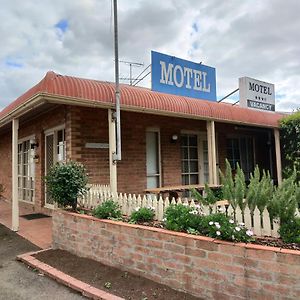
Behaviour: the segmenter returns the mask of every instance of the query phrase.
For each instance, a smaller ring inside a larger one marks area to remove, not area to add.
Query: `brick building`
[[[202,183],[218,183],[218,168],[224,169],[226,157],[234,167],[237,161],[242,166],[247,178],[257,163],[261,168],[269,170],[274,180],[281,181],[281,172],[278,121],[281,117],[279,113],[257,111],[227,104],[177,96],[154,92],[144,88],[121,85],[121,111],[122,159],[117,165],[117,192],[136,193],[143,193],[146,188],[172,185]],[[110,177],[112,166],[112,139],[114,128],[111,118],[114,107],[114,84],[110,83],[59,75],[49,71],[40,82],[0,112],[0,181],[5,187],[4,196],[8,199],[15,197],[24,205],[32,206],[36,211],[54,207],[47,195],[43,178],[49,168],[56,162],[70,159],[80,161],[88,168],[90,183],[110,184]]]

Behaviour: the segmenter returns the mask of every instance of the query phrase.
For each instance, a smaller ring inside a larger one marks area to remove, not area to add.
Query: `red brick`
[[[206,257],[207,254],[206,251],[203,250],[198,248],[192,248],[188,247],[186,248],[185,249],[185,254],[189,256],[204,257]]]
[[[184,252],[184,247],[179,245],[177,245],[173,243],[165,243],[164,245],[164,249],[171,251],[175,253],[178,253],[183,254]]]
[[[259,289],[260,287],[260,281],[258,280],[247,278],[239,276],[235,278],[234,283],[239,286],[245,287],[253,289]]]
[[[232,256],[224,254],[222,254],[218,252],[209,252],[208,255],[208,259],[215,261],[215,262],[219,262],[227,264],[231,264],[232,262]]]
[[[220,244],[219,247],[219,252],[226,254],[228,254],[236,256],[242,256],[242,258],[245,254],[245,248],[243,247],[232,245]]]
[[[276,255],[277,254],[271,251],[260,250],[252,249],[246,249],[246,253],[245,256],[251,258],[253,258],[259,260],[266,260],[270,261],[275,260]]]
[[[219,245],[215,243],[213,243],[209,241],[200,240],[196,240],[196,248],[198,248],[203,250],[214,251],[218,251],[219,247]]]
[[[256,268],[258,267],[258,261],[252,258],[238,257],[234,256],[233,259],[233,264],[235,264],[247,267]]]

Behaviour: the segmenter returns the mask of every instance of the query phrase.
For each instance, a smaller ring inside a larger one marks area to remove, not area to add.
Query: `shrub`
[[[142,208],[138,208],[132,213],[130,218],[130,222],[138,223],[139,222],[149,222],[153,221],[155,214],[154,209],[149,207],[140,207]]]
[[[282,149],[283,158],[284,174],[286,178],[292,174],[294,169],[296,169],[297,177],[297,181],[300,181],[300,154],[299,150],[300,142],[300,111],[298,108],[298,111],[294,113],[283,118],[280,122],[280,133]]]
[[[47,191],[52,199],[56,202],[64,207],[71,206],[73,210],[77,210],[77,198],[83,195],[88,189],[86,186],[88,181],[88,178],[86,170],[84,166],[77,162],[71,161],[66,163],[58,163],[51,168],[48,174],[45,178],[46,183],[47,187]]]
[[[93,215],[98,218],[103,219],[116,219],[121,218],[122,214],[120,208],[120,207],[117,203],[112,200],[107,200],[95,208],[93,212]]]
[[[245,176],[243,171],[237,163],[236,175],[233,178],[232,173],[232,169],[230,163],[226,158],[226,169],[224,174],[220,170],[221,181],[223,185],[222,189],[224,198],[229,202],[233,209],[234,213],[234,219],[236,219],[236,209],[238,205],[242,212],[243,218],[244,220],[244,212],[246,205],[244,200],[246,192]]]
[[[294,218],[280,225],[279,233],[283,241],[287,243],[299,243],[300,245],[300,218],[298,217],[296,218]]]
[[[249,242],[253,240],[253,232],[245,228],[243,223],[239,224],[235,224],[234,220],[221,213],[217,213],[202,217],[200,225],[198,229],[200,233],[210,237],[225,240],[237,242]]]
[[[282,184],[275,189],[273,196],[271,200],[268,205],[268,210],[272,218],[272,219],[277,218],[280,220],[280,224],[283,224],[295,218],[296,209],[298,205],[297,200],[298,191],[299,187],[295,182],[296,178],[296,171],[288,178],[283,180]]]
[[[200,218],[198,207],[196,208],[192,208],[188,206],[181,204],[177,204],[179,205],[172,205],[168,207],[165,213],[164,219],[165,227],[170,230],[177,231],[187,231],[191,229],[193,229],[197,230],[201,221],[201,216]]]
[[[212,213],[213,206],[219,199],[215,194],[211,188],[209,187],[207,183],[205,183],[204,192],[202,196],[196,189],[192,189],[191,191],[192,197],[193,197],[201,203],[206,206],[209,206],[210,213]]]

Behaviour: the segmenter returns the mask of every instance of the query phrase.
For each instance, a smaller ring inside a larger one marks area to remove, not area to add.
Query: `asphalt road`
[[[33,300],[37,299],[41,300],[45,299],[58,300],[67,300],[88,299],[65,287],[29,268],[21,262],[16,261],[16,256],[30,251],[38,250],[39,248],[0,224],[0,300]]]

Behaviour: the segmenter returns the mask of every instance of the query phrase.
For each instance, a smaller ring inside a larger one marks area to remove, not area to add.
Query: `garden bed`
[[[58,211],[53,216],[53,243],[54,248],[64,249],[77,255],[96,260],[104,264],[118,268],[126,272],[130,272],[169,286],[178,290],[187,292],[197,297],[208,299],[218,299],[222,298],[241,299],[265,297],[266,298],[283,298],[296,299],[300,297],[300,251],[249,244],[228,242],[206,237],[170,231],[164,229],[108,220],[100,220],[90,216]]]
[[[195,300],[199,298],[174,290],[169,287],[150,280],[116,268],[111,267],[90,259],[77,256],[66,251],[60,250],[47,250],[34,255],[37,259],[61,271],[94,287],[104,290],[128,300],[139,300],[143,299],[152,300],[162,299],[183,300]]]

